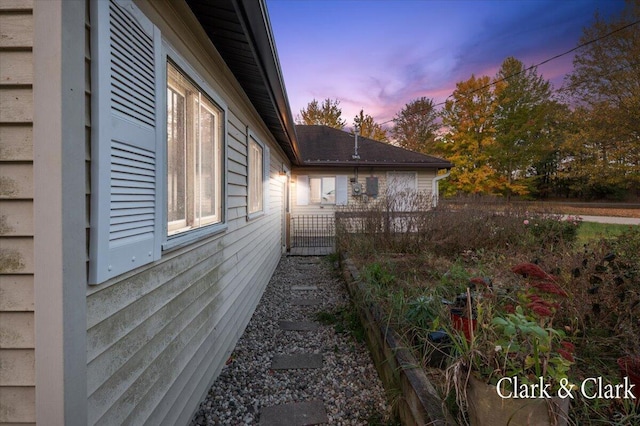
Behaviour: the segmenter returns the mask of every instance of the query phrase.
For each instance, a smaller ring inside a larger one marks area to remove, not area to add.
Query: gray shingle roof
[[[316,125],[296,125],[296,132],[302,160],[304,166],[357,166],[372,166],[391,167],[406,166],[414,168],[451,168],[453,164],[444,159],[411,151],[385,143],[362,137],[358,137],[358,149],[359,159],[354,159],[354,134],[326,126]]]

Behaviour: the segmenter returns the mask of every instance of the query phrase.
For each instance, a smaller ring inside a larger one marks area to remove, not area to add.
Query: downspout
[[[432,179],[432,207],[436,207],[438,203],[439,193],[439,181],[450,176],[450,169],[447,169],[446,173],[442,175],[438,175]]]

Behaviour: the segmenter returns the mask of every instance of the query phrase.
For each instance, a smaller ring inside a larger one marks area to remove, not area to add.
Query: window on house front
[[[221,109],[212,101],[174,64],[167,62],[167,214],[168,234],[172,235],[220,222],[222,218],[222,122],[223,114]]]
[[[310,204],[336,204],[336,177],[309,177],[310,199]]]
[[[254,213],[259,212],[263,210],[263,179],[264,173],[263,169],[264,159],[263,148],[252,136],[249,139],[248,161],[249,165],[248,176],[249,183],[248,192],[248,213]]]
[[[416,196],[418,188],[417,185],[417,174],[414,172],[387,172],[387,182],[386,195],[391,203],[392,209],[399,211],[410,211],[416,209],[416,203],[418,200]]]

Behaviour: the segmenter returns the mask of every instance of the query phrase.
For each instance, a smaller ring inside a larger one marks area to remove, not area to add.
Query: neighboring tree
[[[363,110],[361,109],[360,113],[354,117],[354,132],[357,128],[360,136],[368,138],[383,142],[388,142],[387,132],[382,127],[380,124],[376,123],[372,116],[363,113]]]
[[[437,120],[438,114],[434,106],[434,101],[425,97],[421,97],[410,102],[393,118],[394,126],[391,130],[391,134],[395,143],[406,149],[427,154],[433,154],[435,141],[439,127]]]
[[[505,182],[502,191],[509,199],[512,194],[523,195],[529,192],[525,179],[530,173],[539,153],[544,152],[551,141],[549,128],[551,116],[555,110],[556,103],[552,98],[552,92],[550,83],[537,74],[536,68],[525,69],[523,63],[512,56],[503,61],[500,69],[495,77],[493,89],[496,107],[494,113],[493,123],[495,130],[495,142],[491,150],[491,164],[503,177]]]
[[[640,184],[640,25],[640,0],[628,0],[625,10],[618,16],[606,21],[597,14],[593,24],[585,29],[579,43],[586,45],[577,50],[573,63],[575,69],[567,76],[565,89],[575,107],[573,118],[579,121],[568,134],[564,150],[567,157],[561,174],[572,190],[585,198],[616,196]]]
[[[308,104],[306,109],[303,108],[296,120],[298,124],[313,125],[324,125],[342,130],[347,123],[341,118],[342,112],[339,106],[339,101],[327,98],[320,104],[315,98]]]
[[[528,172],[527,184],[529,188],[530,194],[536,198],[546,198],[552,194],[561,195],[566,195],[566,189],[563,185],[559,176],[559,171],[563,164],[561,150],[565,140],[566,132],[570,124],[568,118],[571,114],[569,107],[565,104],[558,102],[551,104],[547,116],[547,120],[544,132],[538,135],[539,141],[536,142],[532,151],[532,158],[533,162]]]
[[[442,124],[448,129],[437,146],[439,152],[454,164],[450,177],[442,182],[443,192],[447,195],[451,195],[461,192],[475,194],[491,194],[500,191],[504,185],[503,179],[490,164],[490,154],[495,143],[495,131],[493,123],[493,117],[496,107],[488,76],[476,77],[472,75],[469,80],[457,83],[451,100],[446,101],[442,114]]]

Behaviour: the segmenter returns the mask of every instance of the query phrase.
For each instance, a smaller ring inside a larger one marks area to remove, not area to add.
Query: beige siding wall
[[[0,1],[0,424],[21,423],[29,424],[35,422],[35,391],[33,266],[33,139],[32,135],[33,103],[32,97],[33,69],[32,63],[33,29],[32,1],[26,0]]]
[[[227,230],[182,248],[164,254],[159,261],[104,284],[87,288],[87,350],[88,424],[186,424],[224,364],[252,314],[266,285],[280,258],[283,184],[278,174],[286,160],[233,78],[210,45],[203,41],[203,35],[185,9],[162,2],[140,2],[139,6],[155,23],[169,42],[207,82],[228,105],[227,148]],[[247,220],[247,127],[270,146],[271,158],[268,214]]]
[[[291,197],[292,215],[318,215],[331,214],[336,210],[336,205],[322,205],[316,204],[298,205],[296,186],[298,176],[303,175],[311,177],[322,177],[342,175],[348,176],[349,183],[348,188],[348,204],[351,205],[362,202],[366,197],[354,197],[350,179],[356,179],[362,186],[364,192],[366,189],[366,177],[378,177],[378,197],[384,195],[387,187],[387,176],[389,172],[397,171],[400,172],[410,172],[416,170],[401,169],[395,170],[368,168],[358,168],[357,175],[354,168],[296,168],[292,174],[292,182]],[[432,190],[432,182],[436,172],[435,170],[417,170],[418,191],[427,194],[431,194]],[[369,198],[369,202],[375,202],[373,198]]]

